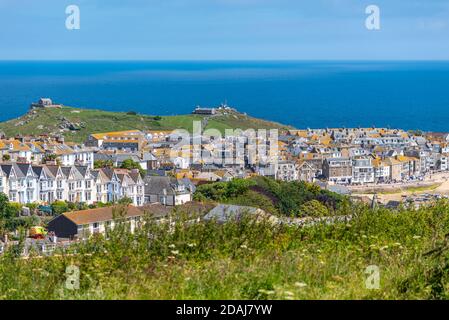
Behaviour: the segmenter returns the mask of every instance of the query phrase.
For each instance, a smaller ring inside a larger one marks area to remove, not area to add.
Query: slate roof
[[[92,176],[93,176],[94,179],[97,179],[99,174],[100,174],[99,171],[100,170],[92,170],[90,171]]]
[[[146,176],[144,180],[145,190],[145,195],[156,194],[163,194],[165,188],[167,196],[168,195],[174,195],[175,193],[171,184],[171,180],[170,177],[160,176]]]
[[[19,176],[19,172],[17,171],[20,171],[24,177],[27,175],[30,165],[31,164],[16,163],[15,165],[15,169],[17,168],[16,172]]]
[[[61,167],[62,173],[63,173],[65,177],[69,177],[71,171],[71,167]]]
[[[41,176],[42,172],[43,170],[44,172],[44,167],[42,166],[32,166],[32,169],[35,174],[39,177]]]
[[[129,174],[130,178],[136,183],[138,183],[139,182],[140,174],[139,172],[132,172],[132,170]]]
[[[7,176],[9,177],[12,169],[12,165],[10,164],[2,164],[1,167],[3,171],[6,175]]]
[[[78,171],[83,177],[86,177],[88,169],[88,167],[86,166],[75,166],[75,167]]]
[[[102,168],[100,169],[101,171],[104,175],[104,176],[110,180],[112,180],[112,179],[114,172],[111,168]]]
[[[58,172],[59,166],[55,165],[46,165],[47,168],[50,173],[55,177],[56,177]]]

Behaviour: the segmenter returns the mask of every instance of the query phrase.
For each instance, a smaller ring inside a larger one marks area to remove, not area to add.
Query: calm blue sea
[[[433,131],[449,131],[449,62],[0,62],[0,120],[14,118],[26,112],[30,103],[41,97],[50,97],[58,103],[83,108],[95,108],[114,111],[133,111],[155,115],[168,115],[189,113],[196,105],[213,106],[225,102],[251,115],[292,125],[298,128],[372,126],[386,126]]]

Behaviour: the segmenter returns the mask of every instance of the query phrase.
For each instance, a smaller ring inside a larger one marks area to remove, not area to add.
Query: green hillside
[[[80,142],[84,141],[90,133],[101,132],[137,129],[142,130],[164,130],[183,129],[192,130],[192,124],[194,120],[200,121],[204,120],[205,116],[189,114],[190,115],[164,116],[160,117],[148,115],[143,115],[132,112],[111,112],[99,110],[74,108],[70,107],[64,107],[60,108],[54,108],[30,110],[27,114],[15,119],[0,123],[0,131],[4,132],[7,136],[14,136],[18,134],[27,135],[35,135],[48,133],[53,134],[63,134],[67,141]],[[228,112],[227,114],[218,114],[207,119],[203,123],[207,124],[206,128],[216,128],[223,132],[227,128],[239,128],[244,130],[250,128],[258,129],[265,128],[275,128],[282,129],[288,127],[281,124],[254,118],[240,113],[232,113]]]

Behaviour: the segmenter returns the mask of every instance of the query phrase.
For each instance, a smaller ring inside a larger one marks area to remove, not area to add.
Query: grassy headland
[[[202,121],[206,116],[192,114],[171,116],[156,116],[137,114],[134,112],[112,112],[99,110],[64,107],[58,108],[34,109],[21,117],[0,123],[0,130],[9,136],[14,136],[18,134],[28,135],[51,134],[63,134],[67,141],[79,142],[83,142],[89,134],[93,133],[136,129],[141,130],[165,130],[184,129],[192,131],[192,124],[194,120]],[[259,129],[268,129],[273,128],[284,129],[288,127],[281,124],[255,118],[239,113],[228,113],[226,114],[219,114],[210,118],[207,122],[207,128],[215,128],[223,132],[227,128],[239,128],[243,130],[250,128]]]

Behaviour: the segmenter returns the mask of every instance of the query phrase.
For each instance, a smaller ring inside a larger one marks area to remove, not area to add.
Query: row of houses
[[[375,157],[369,156],[350,158],[327,158],[323,164],[323,176],[329,181],[338,184],[351,184],[382,183],[392,181],[402,181],[418,177],[422,175],[420,164],[420,160],[418,158],[403,156],[397,156],[389,158],[381,158]]]
[[[84,146],[72,145],[66,144],[63,140],[51,139],[47,137],[42,137],[38,138],[34,137],[16,137],[18,138],[0,139],[0,159],[15,162],[23,162],[37,164],[43,163],[48,155],[52,155],[54,160],[65,166],[70,166],[74,165],[87,166],[93,170],[94,164],[94,149]]]
[[[58,200],[63,201],[91,204],[98,202],[114,202],[126,197],[132,200],[133,205],[142,205],[145,199],[144,182],[138,170],[114,169],[106,168],[94,170],[86,166],[34,165],[23,163],[1,163],[0,168],[0,191],[6,194],[10,201],[23,204],[34,203],[48,204]]]
[[[10,201],[25,204],[33,203],[50,204],[55,201],[62,201],[91,204],[116,202],[124,198],[130,199],[133,205],[140,206],[146,203],[161,203],[168,206],[179,205],[191,201],[195,188],[194,184],[187,178],[179,179],[166,176],[148,176],[142,177],[137,169],[130,170],[117,168],[109,168],[91,169],[86,166],[36,165],[20,163],[1,163],[0,168],[0,191],[6,194]]]

